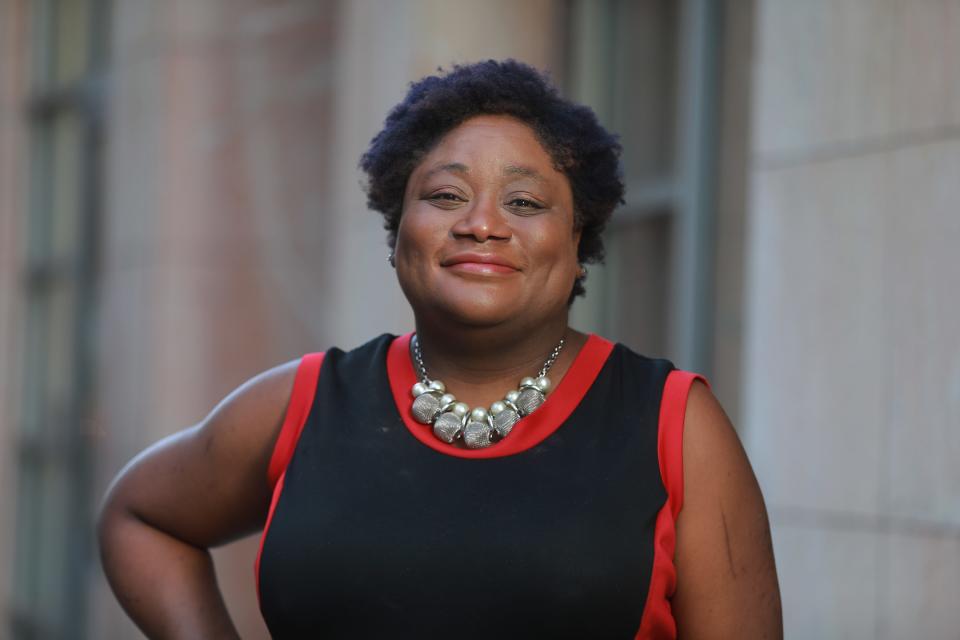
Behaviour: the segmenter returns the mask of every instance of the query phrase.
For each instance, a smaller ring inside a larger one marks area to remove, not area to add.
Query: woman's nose
[[[492,197],[482,197],[474,199],[466,208],[462,209],[463,214],[451,230],[455,237],[471,237],[480,242],[485,242],[492,239],[510,239],[512,231],[504,211],[500,207],[497,199]]]

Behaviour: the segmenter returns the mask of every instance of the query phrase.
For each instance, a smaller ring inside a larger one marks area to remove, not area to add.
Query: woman
[[[116,597],[149,637],[237,637],[216,585],[208,548],[263,529],[257,574],[261,610],[274,637],[415,637],[764,638],[781,636],[780,604],[766,515],[756,481],[729,421],[703,382],[661,360],[652,360],[568,327],[568,307],[583,290],[584,264],[602,258],[600,232],[622,195],[616,139],[602,129],[589,109],[566,102],[535,70],[519,63],[489,61],[418,81],[389,117],[360,164],[369,176],[369,204],[385,216],[396,276],[415,313],[416,334],[382,336],[353,351],[311,354],[261,374],[232,393],[200,424],[150,447],[123,470],[107,495],[99,526],[103,563]]]

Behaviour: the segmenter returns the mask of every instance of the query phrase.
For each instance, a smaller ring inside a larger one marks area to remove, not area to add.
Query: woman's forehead
[[[549,182],[561,176],[556,170],[550,155],[540,142],[531,127],[513,117],[500,115],[481,115],[469,119],[447,133],[441,140],[423,159],[414,172],[424,179],[439,173],[451,173],[466,177],[479,171],[494,172],[505,177],[522,177],[544,182]]]

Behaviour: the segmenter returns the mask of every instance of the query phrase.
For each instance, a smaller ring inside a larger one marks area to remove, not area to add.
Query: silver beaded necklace
[[[418,337],[413,335],[413,353],[420,380],[412,388],[413,401],[412,412],[417,421],[426,425],[432,425],[435,436],[449,445],[460,438],[471,449],[484,448],[506,437],[520,419],[530,414],[542,405],[551,387],[551,381],[546,375],[557,359],[565,343],[563,337],[552,351],[535,378],[527,376],[521,380],[518,388],[507,392],[504,398],[491,404],[489,408],[477,407],[471,410],[465,403],[457,401],[454,395],[447,393],[443,382],[429,377],[423,359]]]

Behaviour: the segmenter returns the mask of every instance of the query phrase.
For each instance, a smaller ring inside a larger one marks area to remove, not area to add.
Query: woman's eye
[[[539,209],[544,208],[540,204],[532,200],[524,198],[514,198],[513,200],[509,201],[508,205],[513,207],[535,209]]]
[[[441,192],[439,193],[432,194],[426,198],[429,200],[447,202],[453,203],[465,201],[460,195],[454,193],[448,192]]]

